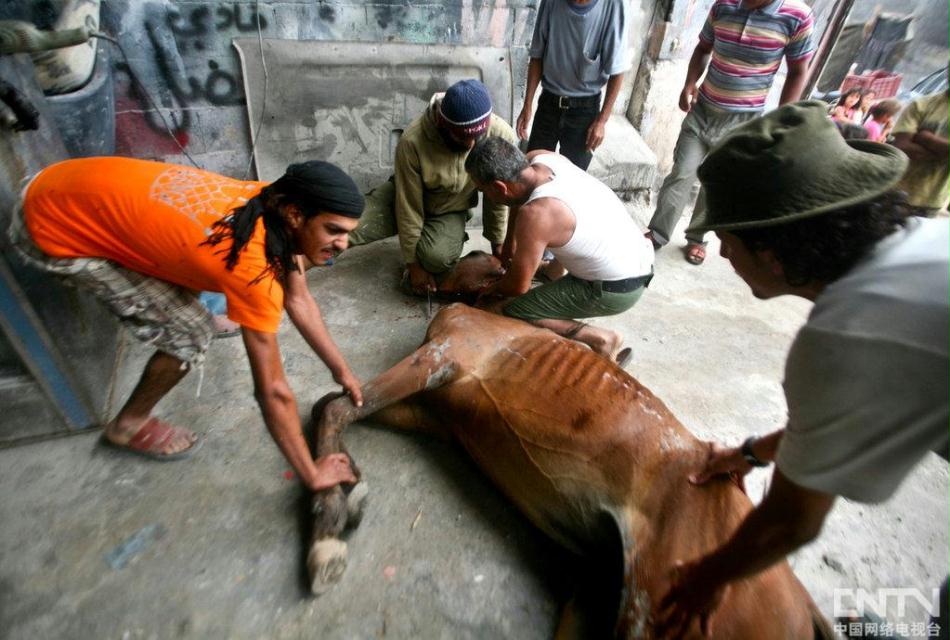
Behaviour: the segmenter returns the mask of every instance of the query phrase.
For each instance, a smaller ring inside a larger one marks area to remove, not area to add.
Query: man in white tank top
[[[595,351],[622,364],[629,358],[630,349],[622,349],[622,336],[612,331],[588,325],[576,319],[613,315],[624,312],[635,304],[652,277],[654,252],[651,243],[645,239],[619,199],[608,187],[556,153],[538,150],[526,157],[512,144],[500,138],[489,138],[477,144],[466,160],[466,169],[478,189],[493,202],[510,206],[508,229],[501,256],[508,272],[496,283],[483,290],[482,299],[497,297],[509,299],[499,305],[504,315],[524,320],[586,344]],[[562,267],[562,277],[531,290],[531,281],[541,261],[545,248],[549,249]]]

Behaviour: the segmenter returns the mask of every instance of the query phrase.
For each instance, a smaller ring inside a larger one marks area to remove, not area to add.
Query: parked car
[[[950,72],[950,66],[947,66],[928,75],[913,86],[910,90],[899,92],[896,98],[903,103],[928,95],[930,95],[947,90],[950,85],[950,81],[948,81],[948,72]]]
[[[822,92],[815,90],[810,94],[809,99],[814,100],[820,100],[832,105],[836,103],[841,93],[837,90],[826,92]]]

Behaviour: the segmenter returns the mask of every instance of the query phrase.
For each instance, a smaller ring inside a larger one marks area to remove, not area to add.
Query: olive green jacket
[[[403,260],[408,264],[416,262],[416,248],[423,226],[424,218],[471,209],[477,204],[478,193],[464,166],[468,153],[454,151],[445,144],[436,126],[435,116],[438,102],[432,102],[424,114],[411,123],[400,138],[395,155],[395,215]],[[503,244],[507,224],[508,208],[483,199],[483,236],[494,244]],[[517,139],[513,130],[502,118],[492,113],[488,135],[501,137],[516,145]]]

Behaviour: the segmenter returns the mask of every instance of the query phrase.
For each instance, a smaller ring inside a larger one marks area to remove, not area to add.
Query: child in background
[[[893,125],[893,119],[901,109],[901,103],[893,99],[886,99],[876,104],[870,108],[869,116],[864,123],[864,128],[868,131],[869,137],[868,139],[875,142],[885,142]]]
[[[870,110],[874,104],[876,95],[874,91],[868,90],[861,94],[859,103],[855,110],[853,117],[856,124],[863,124],[869,116]]]
[[[861,98],[862,90],[858,88],[852,88],[840,96],[838,101],[832,111],[832,118],[837,122],[842,122],[853,123],[855,110]]]

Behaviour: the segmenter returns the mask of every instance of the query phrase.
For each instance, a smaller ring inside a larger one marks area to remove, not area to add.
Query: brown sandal
[[[632,354],[632,350],[629,346],[620,350],[617,355],[615,359],[616,363],[621,369],[625,369],[631,358]]]
[[[706,256],[705,245],[698,243],[689,243],[686,249],[686,253],[685,258],[690,264],[699,265],[704,262]]]

